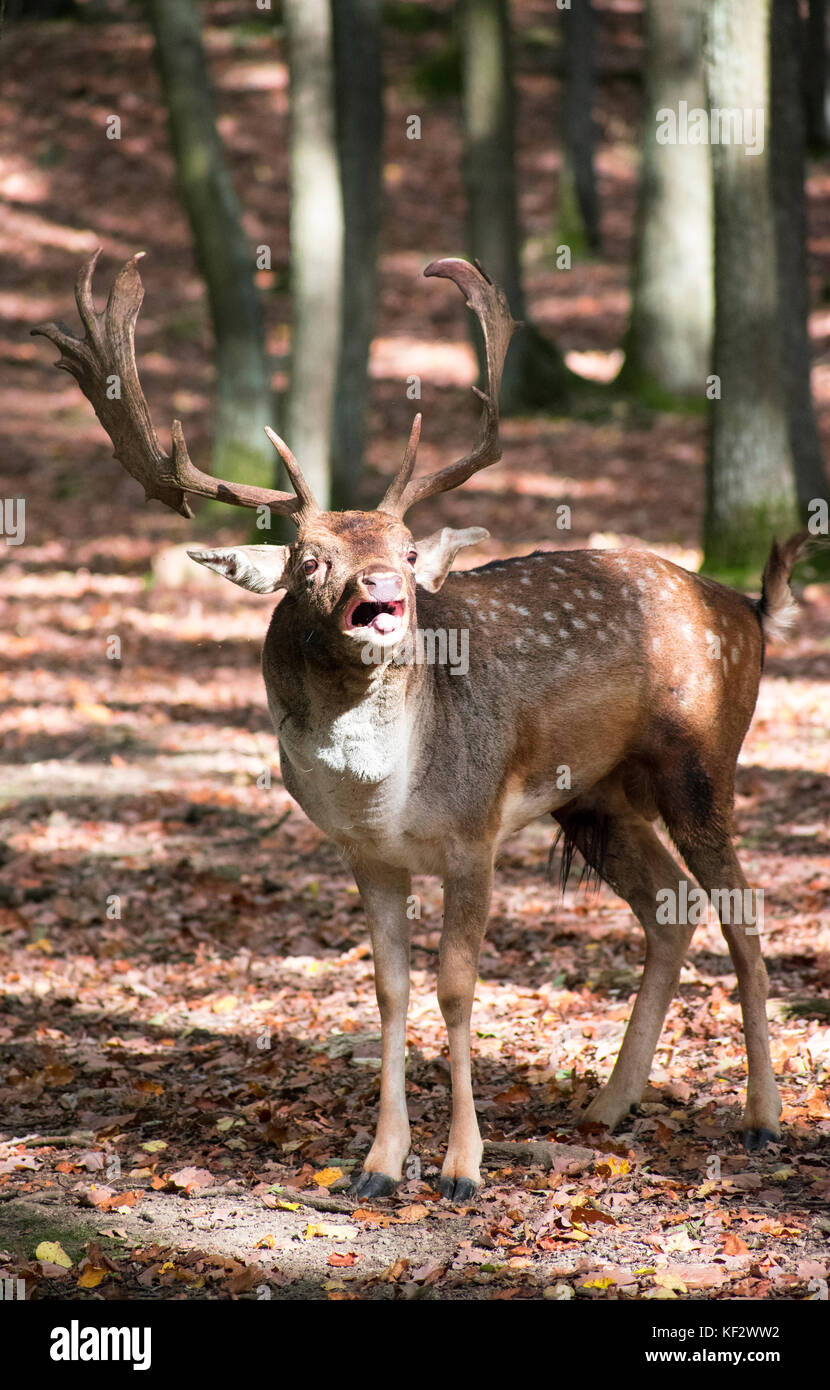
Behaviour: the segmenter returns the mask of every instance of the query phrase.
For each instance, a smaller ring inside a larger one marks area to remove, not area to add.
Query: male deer
[[[643,979],[616,1064],[584,1118],[613,1128],[640,1099],[694,926],[661,922],[657,895],[695,886],[659,841],[652,824],[660,815],[684,860],[707,894],[746,887],[730,838],[735,762],[755,706],[765,642],[794,608],[787,581],[803,540],[773,544],[757,602],[640,550],[540,552],[451,574],[457,551],[487,539],[484,529],[444,530],[417,541],[402,518],[415,503],[459,484],[500,457],[497,392],[513,324],[503,292],[462,259],[436,260],[423,273],[453,280],[479,319],[485,339],[488,378],[479,443],[469,455],[428,476],[413,477],[420,424],[417,416],[401,467],[376,511],[322,512],[287,446],[269,430],[295,491],[293,495],[220,481],[193,467],[178,420],[172,426],[172,457],[161,451],[139,383],[132,340],[143,292],[135,258],[122,267],[102,314],[94,306],[90,284],[97,254],[80,271],[75,294],[85,333],[80,339],[52,322],[35,329],[53,341],[110,436],[120,461],[152,497],[188,516],[187,493],[291,515],[298,530],[293,546],[259,545],[191,552],[197,561],[258,594],[286,591],[272,617],[263,652],[264,675],[286,786],[312,820],[345,849],[363,898],[372,942],[382,1034],[380,1111],[376,1137],[352,1190],[363,1199],[393,1191],[410,1147],[404,1072],[410,941],[406,907],[412,872],[442,877],[445,909],[438,970],[438,998],[449,1035],[453,1111],[440,1191],[456,1201],[470,1197],[479,1181],[482,1146],[471,1087],[470,1026],[479,950],[486,925],[496,851],[504,839],[538,816],[553,815],[564,838],[565,870],[575,850],[631,907],[647,934]],[[777,1136],[780,1101],[771,1067],[765,1006],[767,979],[752,915],[737,926],[724,911],[722,926],[737,974],[748,1058],[748,1089],[743,1121],[745,1147],[753,1151]],[[417,629],[471,632],[467,673],[412,659],[412,638]],[[120,400],[106,390],[113,376],[120,380]]]

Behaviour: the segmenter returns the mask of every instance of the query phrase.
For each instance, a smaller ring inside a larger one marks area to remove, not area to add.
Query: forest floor
[[[636,993],[644,942],[629,909],[608,891],[559,893],[547,870],[553,823],[533,823],[503,849],[474,1011],[474,1080],[486,1150],[484,1187],[465,1209],[442,1203],[434,1188],[448,1132],[449,1072],[434,985],[441,916],[440,884],[418,881],[407,1072],[414,1159],[396,1197],[359,1206],[339,1191],[369,1146],[378,1098],[378,1027],[367,927],[344,862],[283,791],[258,662],[270,606],[174,559],[188,538],[238,539],[238,516],[210,529],[143,507],[135,484],[119,473],[92,413],[28,328],[50,315],[70,319],[74,267],[102,239],[101,293],[116,261],[143,247],[148,295],[138,340],[155,419],[183,415],[193,458],[206,457],[211,394],[206,313],[175,191],[146,35],[130,24],[9,30],[0,119],[2,409],[5,432],[0,494],[27,497],[27,543],[5,549],[0,579],[4,660],[0,672],[0,1275],[18,1275],[37,1298],[807,1299],[825,1292],[830,1262],[830,1105],[830,594],[808,585],[794,637],[771,651],[737,777],[737,846],[750,881],[763,886],[773,1059],[785,1103],[783,1142],[751,1158],[739,1146],[745,1062],[735,981],[718,928],[698,928],[658,1049],[642,1111],[611,1138],[579,1129],[580,1111],[610,1070]],[[591,415],[507,420],[502,465],[423,509],[418,528],[483,523],[495,537],[475,560],[547,546],[643,544],[681,563],[696,564],[703,491],[703,417],[691,413],[657,414],[613,396]],[[424,376],[425,468],[465,449],[476,419],[463,394],[474,373],[461,303],[417,279],[428,258],[463,248],[456,105],[434,100],[417,151],[404,138],[418,70],[445,41],[441,29],[391,34],[381,319],[375,352],[367,506],[379,496],[408,432],[407,374]],[[520,148],[530,301],[540,325],[599,375],[623,336],[635,187],[637,91],[626,72],[639,59],[628,8],[603,7],[600,168],[605,257],[558,276],[545,246],[556,195],[556,87],[535,37],[544,6],[519,4]],[[285,71],[232,5],[216,5],[208,41],[250,236],[282,248],[265,290],[274,357],[286,351]],[[821,308],[830,276],[830,180],[817,168],[810,178],[816,393],[825,443],[830,443],[830,315]],[[128,115],[120,150],[101,133],[111,110]],[[572,529],[556,531],[559,504],[571,506]],[[500,1143],[552,1145],[518,1154]]]

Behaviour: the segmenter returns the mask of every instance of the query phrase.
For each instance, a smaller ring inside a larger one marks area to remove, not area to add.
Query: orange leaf
[[[740,1255],[749,1253],[749,1247],[740,1237],[733,1233],[730,1233],[724,1242],[723,1250],[725,1255]]]

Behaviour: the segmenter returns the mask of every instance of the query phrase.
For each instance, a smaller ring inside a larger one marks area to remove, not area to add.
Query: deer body
[[[90,292],[95,257],[80,272],[75,295],[86,333],[80,340],[55,323],[38,329],[55,342],[113,440],[119,459],[151,496],[188,515],[188,492],[291,514],[299,531],[293,546],[245,546],[190,553],[201,563],[256,593],[285,592],[273,615],[263,651],[263,671],[286,787],[313,821],[344,849],[361,893],[371,935],[382,1032],[381,1098],[376,1138],[352,1189],[361,1198],[387,1194],[400,1178],[410,1141],[404,1082],[412,873],[440,875],[445,889],[437,991],[448,1032],[453,1112],[440,1190],[457,1201],[470,1196],[479,1180],[482,1148],[471,1087],[470,1026],[480,944],[486,927],[496,853],[505,839],[537,816],[553,815],[564,838],[563,878],[575,852],[629,904],[647,935],[643,979],[612,1075],[586,1111],[587,1119],[613,1128],[641,1096],[695,924],[662,918],[657,906],[667,893],[686,901],[694,884],[652,829],[658,815],[705,894],[749,892],[731,843],[735,765],[757,698],[765,635],[776,635],[794,610],[787,579],[804,543],[799,535],[770,551],[760,600],[752,600],[643,551],[571,551],[539,553],[451,574],[457,551],[488,538],[481,528],[441,531],[417,541],[402,519],[409,507],[499,459],[497,392],[513,325],[503,294],[475,268],[457,259],[434,262],[425,273],[454,280],[484,328],[488,382],[479,441],[470,455],[429,476],[413,477],[420,422],[417,416],[401,467],[376,512],[321,513],[288,447],[271,432],[295,490],[289,494],[225,483],[193,468],[177,421],[171,457],[161,452],[133,362],[133,331],[143,292],[134,259],[121,270],[104,313],[96,312]],[[771,1068],[765,1008],[767,983],[753,911],[738,924],[722,910],[722,927],[737,975],[747,1048],[748,1084],[743,1123],[746,1148],[757,1149],[777,1136],[780,1101]],[[416,637],[422,632],[465,635],[465,665],[419,660]],[[106,385],[114,373],[122,382],[122,398],[112,401]]]

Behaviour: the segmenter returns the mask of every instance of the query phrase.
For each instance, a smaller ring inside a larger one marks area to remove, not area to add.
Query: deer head
[[[92,277],[99,250],[79,270],[75,298],[85,331],[80,339],[61,324],[47,323],[31,331],[47,336],[62,352],[57,365],[74,375],[113,443],[116,459],[144,486],[147,499],[157,499],[183,515],[192,516],[186,494],[205,496],[243,507],[265,507],[291,517],[299,533],[291,546],[251,545],[189,552],[193,559],[257,594],[287,590],[303,619],[311,620],[344,659],[357,656],[370,643],[381,659],[392,652],[416,625],[415,585],[437,592],[461,549],[488,539],[484,528],[444,529],[417,541],[402,518],[415,503],[456,486],[501,457],[498,433],[498,395],[505,354],[515,327],[504,293],[480,269],[455,257],[432,262],[423,274],[454,280],[480,321],[485,341],[488,380],[486,393],[474,388],[483,405],[479,440],[470,454],[429,475],[413,478],[422,417],[416,416],[400,468],[376,511],[321,512],[290,449],[271,428],[265,430],[283,460],[294,493],[284,493],[220,480],[198,470],[190,460],[179,420],[172,423],[172,454],[164,454],[153,427],[134,359],[134,331],[144,292],[136,255],[120,269],[103,312],[96,311],[92,295]],[[119,382],[120,394],[109,389],[114,378]]]

